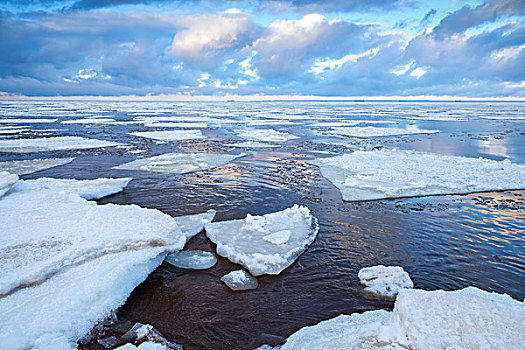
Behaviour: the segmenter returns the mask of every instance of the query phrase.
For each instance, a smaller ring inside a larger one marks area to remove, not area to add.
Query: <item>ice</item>
[[[73,136],[64,136],[62,137],[39,138],[29,139],[5,140],[0,140],[0,152],[25,153],[40,152],[64,150],[85,149],[108,147],[112,147],[118,145],[117,143],[95,139],[85,138]]]
[[[329,131],[327,133],[338,135],[354,137],[361,138],[380,137],[393,136],[403,135],[418,134],[423,134],[438,133],[440,130],[430,130],[410,128],[408,129],[397,128],[377,127],[370,126],[366,127],[343,127],[333,128]]]
[[[317,159],[309,162],[320,167],[322,175],[329,179],[341,192],[343,199],[349,201],[370,200],[416,196],[452,194],[464,194],[485,191],[513,189],[525,189],[525,165],[517,164],[507,161],[496,161],[479,158],[473,158],[411,151],[381,150],[379,151],[359,151],[330,158]]]
[[[396,266],[387,266],[379,265],[376,266],[364,268],[359,271],[358,276],[361,284],[366,286],[365,291],[381,296],[389,298],[395,297],[401,289],[409,288],[413,288],[413,283],[408,273],[404,271],[402,267]]]
[[[263,236],[262,239],[272,244],[279,245],[281,245],[289,241],[289,240],[291,236],[292,232],[288,230],[283,230],[271,234],[266,236]]]
[[[245,271],[241,269],[242,270],[236,270],[229,273],[221,277],[221,282],[222,281],[231,289],[235,291],[240,291],[257,289],[258,285],[257,279],[251,276]]]
[[[144,342],[137,346],[136,346],[132,344],[126,344],[115,349],[116,350],[172,350],[165,345],[153,342]]]
[[[270,144],[261,142],[251,141],[248,141],[239,143],[231,144],[225,144],[225,146],[239,148],[276,148],[280,146],[278,145]]]
[[[211,209],[206,212],[198,214],[175,217],[174,219],[181,230],[186,236],[187,241],[203,230],[206,224],[211,222],[216,214],[216,210]]]
[[[18,176],[5,171],[1,171],[3,169],[0,169],[0,198],[1,197],[10,190],[13,186],[18,180]]]
[[[61,124],[112,124],[112,123],[116,122],[116,120],[112,118],[100,118],[96,117],[98,118],[86,118],[70,120],[62,121]]]
[[[111,311],[122,305],[132,290],[146,278],[163,260],[166,252],[180,250],[186,242],[186,235],[181,232],[175,219],[157,210],[144,209],[134,205],[124,206],[112,204],[98,205],[79,196],[97,198],[110,190],[109,180],[97,180],[72,182],[62,185],[63,180],[44,179],[44,186],[40,180],[18,181],[12,190],[0,199],[0,220],[2,224],[2,234],[0,238],[0,260],[2,267],[0,278],[0,337],[4,349],[27,349],[37,345],[44,350],[50,339],[56,338],[61,345],[68,342],[71,347],[76,347],[76,342],[90,331],[93,325],[109,316]],[[118,190],[127,179],[114,179],[113,191]]]
[[[130,135],[162,141],[175,141],[182,140],[199,139],[203,139],[207,137],[203,136],[200,130],[171,130],[169,131],[162,131],[140,132],[134,132],[130,133]]]
[[[5,171],[9,172],[13,174],[21,175],[25,175],[63,165],[67,164],[73,161],[76,158],[52,158],[48,159],[38,159],[4,162],[0,162],[0,171]]]
[[[217,247],[217,253],[226,258],[247,268],[252,275],[257,276],[265,274],[278,274],[293,263],[296,259],[314,240],[318,231],[317,219],[313,217],[307,207],[295,205],[289,209],[260,216],[249,215],[244,219],[211,223],[205,225],[206,234]],[[280,244],[273,244],[283,241],[284,236],[289,234],[284,230],[290,231],[288,240]],[[272,237],[274,233],[278,234]],[[267,241],[274,240],[274,242]]]
[[[289,337],[281,350],[316,349],[381,349],[385,350],[418,349],[424,350],[441,349],[467,350],[472,349],[500,350],[525,348],[525,338],[522,333],[525,322],[525,304],[503,294],[489,293],[473,287],[463,289],[451,292],[404,289],[399,292],[393,313],[381,310],[366,312],[362,314],[342,315],[309,327],[304,327]]]
[[[184,269],[203,270],[208,269],[214,266],[217,262],[217,258],[213,253],[200,250],[183,250],[185,251],[180,251],[169,254],[166,258],[165,261],[174,266],[180,268]]]
[[[271,129],[244,129],[240,130],[236,130],[237,135],[245,139],[250,140],[270,142],[283,142],[294,139],[298,138],[297,136],[284,132],[279,132],[275,130]]]
[[[147,127],[157,127],[161,128],[166,127],[187,128],[194,129],[208,128],[209,127],[207,123],[187,122],[157,122],[155,123],[145,123],[144,126]]]
[[[115,167],[115,169],[126,170],[138,170],[155,172],[160,173],[171,173],[182,174],[209,169],[221,166],[237,158],[244,156],[244,154],[235,155],[225,154],[190,153],[189,153],[168,153],[148,158],[137,159],[137,160]]]
[[[25,124],[46,123],[53,123],[57,121],[57,119],[42,119],[44,118],[32,119],[28,118],[24,119],[16,119],[12,118],[14,119],[0,119],[0,124]]]
[[[29,131],[29,129],[27,128],[0,128],[0,134],[3,135],[12,135]]]

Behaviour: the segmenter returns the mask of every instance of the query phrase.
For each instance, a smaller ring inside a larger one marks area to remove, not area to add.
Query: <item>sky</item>
[[[459,96],[475,98],[525,98],[525,0],[475,1],[450,0],[432,1],[404,0],[260,0],[244,1],[170,0],[3,0],[0,4],[0,97],[25,96],[208,96],[212,97],[229,96]]]

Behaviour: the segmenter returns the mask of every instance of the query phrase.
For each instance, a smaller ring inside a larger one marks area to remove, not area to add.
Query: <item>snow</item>
[[[16,119],[12,118],[14,119],[0,119],[0,124],[25,124],[46,123],[53,123],[57,121],[57,119],[39,119],[41,118],[36,119],[32,119],[28,118],[24,119]]]
[[[186,236],[181,232],[173,218],[157,210],[144,209],[134,205],[123,206],[114,204],[100,205],[80,197],[97,198],[105,193],[118,191],[130,179],[116,179],[112,182],[108,179],[86,181],[39,179],[32,181],[19,181],[9,193],[0,199],[0,220],[2,224],[2,235],[0,239],[0,260],[3,264],[0,279],[0,337],[4,349],[27,349],[36,344],[43,350],[53,337],[62,345],[67,344],[71,347],[76,347],[76,342],[91,330],[95,324],[109,316],[111,312],[124,303],[130,292],[139,284],[163,261],[166,251],[180,250],[186,242]]]
[[[245,139],[250,140],[270,142],[283,142],[294,139],[298,138],[297,136],[284,132],[279,132],[275,130],[271,129],[244,129],[240,130],[236,130],[237,135]]]
[[[349,201],[370,200],[416,196],[454,194],[463,194],[486,191],[525,188],[525,165],[517,164],[507,161],[496,161],[485,159],[427,153],[412,151],[382,150],[378,151],[359,151],[330,158],[317,159],[309,163],[319,166],[322,175],[329,179],[341,192],[343,199]]]
[[[209,169],[221,166],[237,158],[244,156],[244,154],[237,155],[223,154],[191,153],[168,153],[148,158],[137,159],[137,160],[115,167],[115,169],[126,170],[138,170],[155,172],[160,173],[171,173],[182,174]]]
[[[8,172],[4,171],[0,171],[0,197],[1,197],[10,190],[13,186],[18,181],[18,177],[16,174],[12,174]],[[0,170],[2,170],[1,167]]]
[[[278,145],[270,144],[261,142],[251,141],[245,141],[247,142],[243,142],[231,144],[225,144],[225,146],[239,148],[276,148],[280,146]]]
[[[175,217],[174,219],[181,230],[186,236],[187,241],[203,230],[206,224],[211,222],[216,214],[216,210],[211,209],[206,212],[198,214]]]
[[[21,175],[25,175],[63,165],[67,164],[73,161],[76,158],[52,158],[48,159],[37,159],[16,161],[0,162],[0,171],[5,171],[9,172],[13,174]]]
[[[213,253],[200,250],[183,250],[185,251],[180,251],[169,254],[166,258],[165,261],[174,266],[180,268],[184,269],[203,270],[208,269],[214,266],[217,262],[217,258]]]
[[[206,234],[217,247],[217,253],[226,258],[247,268],[252,275],[257,276],[265,274],[278,274],[293,263],[296,259],[314,240],[318,231],[317,219],[313,217],[307,207],[295,205],[289,209],[260,216],[249,215],[244,219],[210,223],[205,225]],[[291,231],[287,241],[281,244],[275,244],[268,241],[268,237],[278,232],[276,237],[270,237],[276,242],[283,241],[284,230]]]
[[[257,288],[258,284],[257,279],[251,276],[245,271],[241,269],[242,270],[236,270],[229,273],[221,277],[221,282],[222,281],[231,289],[235,291],[252,290]]]
[[[71,136],[65,136],[61,137],[40,138],[28,139],[6,140],[0,140],[0,152],[25,153],[40,152],[64,150],[85,149],[108,147],[112,147],[118,145],[117,143],[94,139]]]
[[[413,283],[408,273],[404,271],[402,267],[396,266],[387,266],[379,265],[376,266],[364,268],[359,271],[358,276],[361,284],[366,286],[365,291],[381,296],[389,298],[395,297],[401,289],[408,288],[413,288]]]
[[[453,349],[457,350],[480,349],[525,349],[525,338],[522,333],[525,322],[525,304],[504,294],[491,293],[472,287],[464,289],[450,292],[404,289],[399,292],[393,312],[380,310],[366,312],[362,314],[342,315],[330,320],[324,321],[314,326],[304,327],[289,337],[281,350],[304,349],[415,349]]]
[[[333,128],[329,131],[327,133],[338,135],[354,137],[362,138],[379,137],[395,136],[402,135],[419,134],[423,134],[438,133],[440,130],[410,129],[379,127],[367,126],[369,127],[343,127]]]
[[[203,139],[207,137],[203,136],[200,130],[171,130],[169,131],[162,131],[140,132],[134,132],[130,133],[130,135],[162,141],[174,141],[196,139]]]

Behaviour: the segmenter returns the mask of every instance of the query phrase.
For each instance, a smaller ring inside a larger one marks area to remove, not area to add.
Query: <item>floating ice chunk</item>
[[[338,135],[354,137],[362,138],[377,137],[396,136],[400,135],[419,134],[425,134],[438,133],[439,130],[412,129],[392,128],[388,128],[368,126],[369,127],[343,127],[333,128],[329,131],[327,133]]]
[[[97,199],[120,192],[121,192],[133,178],[100,178],[93,180],[58,179],[52,178],[40,178],[35,180],[28,180],[20,181],[15,185],[13,190],[18,192],[29,191],[38,191],[49,190],[55,192],[64,191],[70,193],[74,193],[79,196],[86,199]]]
[[[130,133],[130,135],[162,141],[174,141],[183,140],[198,139],[202,139],[206,138],[201,132],[200,130],[172,130],[168,131],[162,131],[140,132],[134,132]]]
[[[525,188],[525,165],[511,163],[510,161],[496,161],[479,158],[474,158],[408,151],[396,151],[382,150],[380,151],[358,151],[340,156],[319,159],[309,162],[320,167],[322,175],[329,179],[341,192],[343,199],[348,201],[369,200],[415,196],[450,194],[462,194],[493,190],[520,189]]]
[[[271,234],[266,236],[263,236],[262,239],[268,242],[276,245],[280,245],[285,243],[289,241],[292,232],[288,230],[283,230]]]
[[[201,270],[208,269],[214,266],[217,262],[217,258],[213,253],[200,250],[183,250],[185,251],[180,251],[169,254],[166,258],[165,261],[174,266],[179,268],[186,269]]]
[[[168,153],[148,158],[137,159],[137,160],[115,167],[115,169],[126,170],[138,170],[162,173],[171,173],[182,174],[209,169],[221,166],[237,158],[244,156],[244,154],[235,155],[225,154],[190,153],[189,153]]]
[[[487,115],[483,115],[479,116],[479,118],[495,120],[525,120],[525,114],[495,114],[489,115],[491,114]]]
[[[242,270],[236,270],[229,273],[221,277],[221,282],[222,281],[231,289],[235,291],[252,290],[257,288],[258,284],[257,279],[249,275],[248,273],[241,269]]]
[[[342,315],[330,320],[324,321],[314,326],[304,327],[289,337],[281,350],[310,349],[390,349],[455,349],[459,350],[478,349],[520,349],[525,347],[525,339],[522,332],[525,321],[525,303],[514,300],[507,295],[486,292],[473,287],[451,292],[404,289],[399,292],[393,312],[388,312],[383,310],[366,312],[362,314]]]
[[[360,283],[366,286],[365,291],[384,297],[391,298],[395,297],[401,289],[409,288],[413,288],[413,283],[408,273],[404,271],[402,267],[396,266],[387,266],[380,265],[376,266],[361,269],[358,274],[360,281]]]
[[[0,128],[0,134],[5,135],[9,135],[16,134],[29,131],[29,129],[25,128]]]
[[[274,148],[281,147],[278,145],[271,144],[260,142],[251,141],[247,141],[245,142],[238,143],[232,144],[226,144],[224,145],[230,147],[243,148]]]
[[[169,348],[165,345],[159,343],[151,342],[144,342],[137,346],[136,346],[132,344],[126,344],[115,349],[116,350],[171,350],[171,348]]]
[[[288,121],[290,120],[249,120],[251,121],[247,121],[247,125],[250,126],[257,126],[276,125],[300,125],[300,123],[294,122]]]
[[[318,231],[317,219],[313,217],[307,207],[295,205],[289,209],[260,216],[252,216],[248,214],[245,219],[210,223],[205,226],[206,234],[217,246],[217,253],[235,263],[241,264],[249,270],[252,275],[257,276],[265,274],[278,274],[293,263],[298,256],[314,241]],[[284,230],[291,231],[287,241],[281,244],[275,244],[268,241],[268,236],[275,241],[279,241],[271,235],[278,232],[277,236],[283,240]]]
[[[168,127],[185,128],[196,129],[207,128],[209,127],[207,123],[187,122],[156,122],[154,123],[145,123],[144,126],[147,127]]]
[[[76,158],[51,158],[49,159],[38,159],[4,162],[0,162],[0,171],[7,171],[13,174],[21,175],[25,175],[59,166],[67,164],[73,161]]]
[[[16,174],[12,174],[8,172],[4,171],[0,171],[0,197],[1,197],[10,190],[13,186],[18,181],[18,177]]]
[[[183,234],[185,234],[187,241],[203,230],[206,224],[211,222],[216,215],[216,211],[210,208],[207,212],[193,215],[180,216],[174,218],[177,224],[181,230]]]
[[[28,118],[24,119],[16,119],[12,118],[14,119],[0,119],[0,124],[25,124],[46,123],[53,123],[57,121],[57,119],[43,119],[45,118],[32,119]]]
[[[161,334],[149,324],[136,323],[130,330],[119,339],[119,344],[128,341],[129,343],[117,348],[118,349],[154,349],[161,350],[159,349],[174,350],[183,350],[183,346],[169,341]],[[137,347],[132,343],[142,343]]]
[[[112,118],[81,118],[83,119],[78,119],[62,121],[61,124],[111,124],[115,122],[116,122],[116,120]]]
[[[27,139],[5,140],[0,140],[0,152],[25,153],[40,152],[64,150],[100,148],[105,147],[110,147],[118,145],[117,143],[73,136],[65,136],[63,137],[56,137]]]
[[[284,132],[279,132],[275,130],[271,129],[245,129],[241,130],[236,130],[237,135],[245,139],[250,140],[270,142],[283,142],[294,139],[298,138],[297,136]]]

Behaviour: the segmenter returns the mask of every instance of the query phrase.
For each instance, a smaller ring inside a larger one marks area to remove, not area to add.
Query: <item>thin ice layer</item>
[[[431,130],[410,128],[406,129],[400,128],[395,128],[377,127],[370,126],[366,127],[342,127],[332,128],[328,133],[344,136],[356,137],[361,138],[378,137],[395,136],[402,135],[419,134],[423,134],[438,133],[440,130]]]
[[[169,173],[182,174],[209,169],[221,166],[237,158],[244,156],[244,154],[237,155],[225,154],[190,153],[189,153],[168,153],[148,158],[137,159],[137,160],[115,167],[115,169],[126,170],[138,170],[155,172],[160,173]]]
[[[474,158],[408,151],[382,150],[380,151],[357,151],[352,153],[330,158],[317,159],[310,162],[320,167],[322,175],[329,179],[340,191],[344,200],[351,201],[418,196],[448,194],[462,194],[494,190],[521,189],[525,188],[525,166],[507,161],[496,161],[479,158]]]
[[[63,165],[67,164],[73,161],[76,158],[52,158],[48,159],[36,159],[16,161],[0,162],[0,171],[5,171],[9,172],[13,174],[21,175],[25,175]]]
[[[236,270],[229,273],[221,277],[221,282],[222,281],[231,289],[235,291],[252,290],[258,288],[258,283],[257,279],[251,276],[245,271],[241,269],[242,270]]]
[[[271,129],[244,129],[242,130],[236,130],[237,135],[245,139],[250,140],[270,142],[285,142],[289,140],[295,139],[299,138],[297,136],[284,132],[279,132],[275,130]]]
[[[0,197],[1,197],[5,194],[15,185],[18,180],[18,176],[16,174],[12,174],[8,172],[4,171],[0,171]]]
[[[307,207],[295,205],[289,209],[260,216],[251,216],[249,213],[245,219],[210,223],[205,226],[206,234],[217,246],[217,253],[233,262],[241,265],[248,269],[252,275],[257,276],[265,274],[278,274],[293,263],[298,256],[314,241],[318,231],[317,219],[313,217]],[[287,241],[280,244],[276,244],[267,238],[275,233],[286,231],[290,232]]]
[[[473,349],[500,350],[525,348],[525,338],[522,331],[525,323],[525,304],[503,294],[489,293],[473,287],[469,287],[455,292],[413,290],[407,289],[400,291],[393,312],[388,312],[383,310],[366,312],[362,314],[342,315],[309,327],[304,327],[289,337],[281,350],[318,349],[390,349],[419,349],[423,350],[442,349],[468,350]]]
[[[376,266],[364,268],[359,271],[358,276],[361,284],[367,287],[363,290],[377,295],[389,298],[395,297],[401,289],[409,288],[413,288],[413,283],[408,273],[404,271],[402,267],[396,266],[387,266],[379,265]]]
[[[94,139],[71,136],[65,136],[61,137],[38,138],[30,139],[0,140],[0,152],[23,153],[28,153],[65,150],[86,149],[108,147],[112,147],[118,145],[117,143]]]
[[[174,266],[179,268],[186,269],[201,270],[208,269],[212,267],[217,263],[217,259],[214,253],[209,252],[200,250],[184,250],[168,254],[165,259],[165,261]]]
[[[210,223],[216,215],[216,211],[213,209],[211,209],[206,212],[192,215],[187,215],[183,216],[175,217],[175,221],[185,236],[187,241],[203,230],[206,224]]]
[[[140,132],[134,132],[130,133],[130,135],[162,141],[174,141],[196,139],[202,139],[206,138],[200,130],[172,130],[168,131],[162,131]]]

